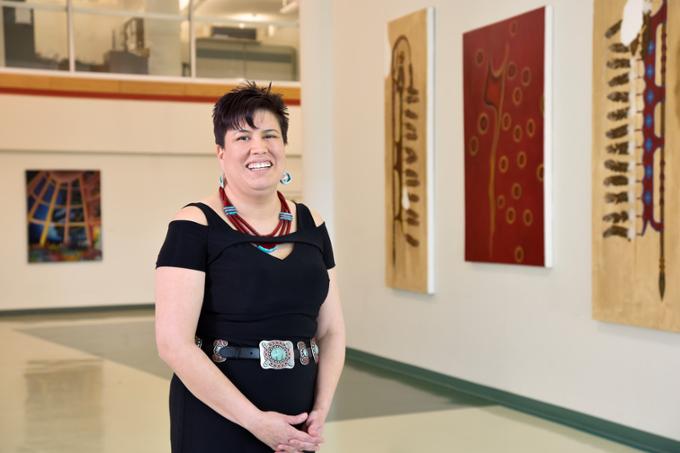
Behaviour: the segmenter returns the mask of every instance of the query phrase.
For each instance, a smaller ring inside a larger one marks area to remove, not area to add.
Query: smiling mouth
[[[273,165],[273,163],[269,161],[264,161],[266,162],[257,162],[251,163],[246,166],[249,170],[253,171],[264,170],[271,168]]]

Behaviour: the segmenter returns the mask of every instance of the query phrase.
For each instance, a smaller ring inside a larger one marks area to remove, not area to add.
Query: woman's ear
[[[216,145],[216,154],[218,159],[223,159],[224,149],[225,148],[219,145]]]

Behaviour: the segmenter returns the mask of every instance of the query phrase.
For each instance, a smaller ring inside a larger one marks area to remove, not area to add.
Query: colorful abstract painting
[[[424,293],[434,293],[432,196],[433,184],[432,172],[433,124],[432,80],[433,46],[433,9],[424,9],[391,21],[388,25],[389,65],[385,80],[385,85],[386,229],[386,283],[390,287]]]
[[[26,170],[28,246],[29,262],[87,261],[102,260],[101,233],[100,171],[62,170]]]
[[[680,2],[668,0],[608,0],[595,2],[593,58],[593,315],[595,319],[680,332],[680,185],[677,178],[680,173],[680,87]]]
[[[550,158],[550,97],[549,10],[541,8],[463,34],[465,190],[465,257],[467,261],[550,266]]]

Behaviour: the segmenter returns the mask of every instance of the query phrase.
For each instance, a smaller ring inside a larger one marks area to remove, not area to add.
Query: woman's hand
[[[319,443],[314,445],[306,444],[300,442],[296,440],[292,440],[288,445],[279,445],[275,453],[298,453],[306,451],[317,451],[323,441],[322,433],[327,413],[328,412],[317,409],[312,411],[306,419],[304,425],[304,429],[311,437],[319,439]]]
[[[321,437],[323,430],[327,413],[318,409],[315,409],[310,413],[305,422],[305,430],[310,436],[317,437]]]
[[[294,425],[298,425],[305,422],[308,418],[307,414],[303,413],[293,416],[283,414],[276,412],[270,411],[261,413],[248,429],[261,441],[277,452],[281,452],[314,451],[318,450],[320,443],[324,440],[319,436],[314,436],[301,430],[295,428]]]

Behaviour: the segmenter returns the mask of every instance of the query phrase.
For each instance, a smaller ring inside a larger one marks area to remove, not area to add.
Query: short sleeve
[[[205,272],[207,259],[207,241],[208,227],[192,221],[184,220],[177,220],[170,222],[165,240],[160,250],[156,264],[156,268],[164,266],[178,267],[196,270]]]
[[[335,266],[334,255],[332,245],[326,226],[324,221],[319,228],[322,235],[322,250],[323,258],[326,268],[329,269],[333,268]]]

